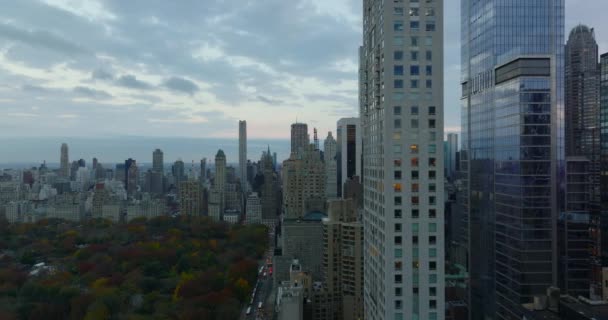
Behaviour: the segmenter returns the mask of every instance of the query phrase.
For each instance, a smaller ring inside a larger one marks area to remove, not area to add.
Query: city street
[[[242,309],[241,319],[246,320],[269,320],[273,318],[274,306],[274,297],[272,296],[273,288],[273,282],[271,272],[272,268],[268,268],[268,263],[272,261],[272,256],[274,248],[272,245],[273,241],[269,238],[270,247],[266,252],[263,259],[260,262],[258,274],[258,281],[252,292],[251,301]]]

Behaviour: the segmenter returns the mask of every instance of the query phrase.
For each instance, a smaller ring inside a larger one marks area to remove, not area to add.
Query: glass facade
[[[544,294],[547,288],[557,283],[556,220],[562,206],[560,202],[564,177],[563,78],[564,0],[483,0],[462,0],[462,127],[461,168],[466,174],[466,192],[468,196],[464,203],[468,215],[470,284],[469,304],[472,319],[522,319],[517,311],[523,303],[531,303],[535,295]]]
[[[604,53],[600,58],[600,128],[601,132],[600,136],[601,172],[600,177],[601,199],[601,230],[608,230],[608,53]],[[601,250],[602,266],[608,266],[608,232],[603,232],[597,231],[600,232],[601,244]],[[608,299],[608,293],[602,291],[603,299]]]

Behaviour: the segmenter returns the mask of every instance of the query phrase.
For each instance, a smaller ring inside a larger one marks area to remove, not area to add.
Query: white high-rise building
[[[336,141],[332,135],[331,130],[324,142],[324,156],[326,179],[326,195],[328,199],[335,198],[337,197],[337,169],[336,150],[337,146]]]
[[[416,1],[412,0],[388,1],[364,0],[363,45],[360,49],[360,115],[363,143],[364,227],[364,286],[365,320],[403,320],[408,319],[443,320],[445,316],[444,234],[443,229],[444,211],[443,118],[443,0]]]
[[[239,175],[242,189],[245,193],[248,189],[247,172],[247,124],[245,120],[241,120],[243,121],[239,121]]]

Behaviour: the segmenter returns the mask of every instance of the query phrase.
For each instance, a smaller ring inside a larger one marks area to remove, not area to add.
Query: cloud
[[[199,91],[199,87],[195,83],[190,80],[184,78],[176,77],[172,77],[164,82],[164,86],[169,89],[174,91],[186,93],[192,95],[198,91]]]
[[[21,87],[21,89],[24,91],[34,93],[44,93],[49,92],[49,89],[46,88],[41,86],[28,84],[26,84]]]
[[[267,97],[259,95],[255,98],[260,101],[266,104],[273,105],[277,105],[284,104],[284,101],[277,99]]]
[[[10,40],[16,41],[35,47],[43,48],[63,53],[69,55],[82,54],[87,53],[87,50],[77,44],[65,39],[60,36],[45,30],[29,30],[21,29],[5,23],[0,23],[0,37]]]
[[[98,90],[87,87],[79,86],[78,86],[73,89],[73,92],[79,95],[97,99],[108,99],[112,98],[112,95],[102,90]]]
[[[133,75],[123,75],[116,80],[116,84],[120,86],[132,89],[135,89],[144,90],[152,88],[152,85],[151,85],[146,82],[139,80]]]
[[[94,80],[113,80],[113,75],[110,73],[102,69],[97,69],[93,71],[91,77]]]

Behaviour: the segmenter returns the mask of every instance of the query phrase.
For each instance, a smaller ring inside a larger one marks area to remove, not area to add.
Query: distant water
[[[223,149],[226,155],[228,163],[238,163],[238,139],[198,138],[130,137],[90,138],[60,138],[54,137],[28,138],[0,137],[0,168],[13,168],[42,163],[45,159],[49,166],[56,166],[59,162],[61,144],[65,142],[69,145],[69,154],[70,162],[81,158],[86,160],[88,166],[94,156],[102,163],[113,163],[124,162],[125,159],[132,158],[141,163],[152,163],[152,152],[159,147],[164,153],[164,160],[166,164],[182,159],[187,165],[193,161],[198,164],[201,158],[207,158],[208,163],[213,161],[218,149]],[[270,150],[277,153],[277,160],[281,161],[288,158],[290,150],[290,142],[286,140],[249,139],[248,144],[248,158],[256,161],[260,159],[262,153],[270,146]]]

